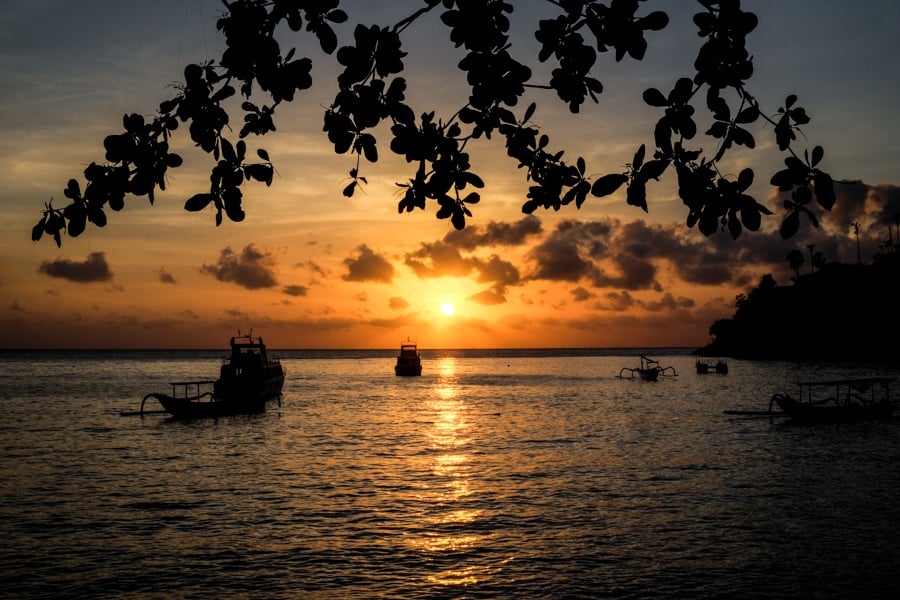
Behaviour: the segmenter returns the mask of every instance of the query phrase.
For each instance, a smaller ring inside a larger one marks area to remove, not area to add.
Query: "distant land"
[[[826,263],[814,272],[796,276],[791,285],[780,285],[769,275],[762,277],[758,285],[746,295],[738,296],[735,304],[736,310],[732,318],[718,320],[710,327],[711,343],[694,353],[703,355],[755,360],[773,360],[875,362],[897,361],[900,356],[900,308],[897,287],[900,280],[900,250],[874,256],[871,264]]]

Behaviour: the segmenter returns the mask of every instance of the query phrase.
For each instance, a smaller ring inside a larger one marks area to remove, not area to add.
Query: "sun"
[[[440,309],[442,314],[449,316],[453,315],[455,312],[455,307],[453,303],[448,301],[442,304]]]

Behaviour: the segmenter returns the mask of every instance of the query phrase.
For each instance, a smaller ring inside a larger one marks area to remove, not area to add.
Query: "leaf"
[[[634,171],[639,171],[643,163],[646,149],[643,143],[636,152],[633,159],[632,167]]]
[[[657,180],[663,174],[670,164],[670,160],[652,160],[644,164],[640,171],[640,177],[646,180],[652,179]]]
[[[760,114],[758,108],[755,106],[750,106],[739,113],[735,120],[736,123],[741,123],[743,124],[755,122],[759,117]]]
[[[67,187],[64,191],[64,195],[68,198],[73,199],[80,198],[81,194],[80,190],[80,186],[77,180],[73,179],[69,179]]]
[[[533,115],[536,109],[536,103],[532,102],[527,108],[524,115],[523,119],[523,123],[528,121]]]
[[[784,169],[773,174],[770,181],[771,185],[778,187],[779,191],[790,191],[793,187],[793,178],[790,169]]]
[[[322,50],[327,54],[332,54],[336,48],[338,42],[336,34],[329,25],[322,23],[317,28],[315,32]]]
[[[731,120],[730,115],[730,109],[726,101],[718,95],[718,90],[715,88],[710,88],[707,97],[707,106],[713,113],[714,118],[720,121],[724,121],[728,122]]]
[[[749,188],[752,183],[754,179],[754,171],[750,168],[744,168],[740,173],[738,177],[738,189],[742,192]]]
[[[357,185],[357,181],[353,181],[345,187],[342,192],[344,196],[349,198],[353,196],[355,190]]]
[[[44,231],[45,223],[45,219],[43,218],[32,228],[32,241],[38,241],[42,238]]]
[[[817,170],[814,177],[813,183],[817,200],[822,207],[830,211],[833,207],[836,201],[832,177],[826,173]]]
[[[594,196],[601,197],[609,195],[616,191],[622,185],[627,182],[628,178],[627,174],[608,174],[595,181],[591,188],[591,192]]]
[[[451,218],[451,222],[456,230],[461,230],[465,228],[465,213],[461,210],[454,210]]]
[[[664,107],[668,106],[668,101],[661,91],[655,88],[649,88],[643,92],[643,99],[646,104],[655,107]]]
[[[731,138],[736,144],[744,146],[751,149],[755,148],[755,140],[752,134],[745,129],[738,127],[734,127],[731,131]]]
[[[729,128],[729,124],[725,122],[721,121],[717,121],[712,124],[712,126],[704,133],[718,139],[723,138],[727,135]]]
[[[793,211],[788,214],[782,222],[780,228],[780,234],[783,239],[788,239],[795,235],[799,229],[799,212]]]
[[[801,206],[808,204],[812,201],[813,196],[812,191],[808,186],[803,185],[798,187],[792,194],[793,201],[797,204]]]
[[[229,162],[236,162],[237,156],[233,146],[228,140],[223,137],[220,141],[222,154],[223,159]]]
[[[461,174],[462,178],[470,185],[477,188],[483,188],[485,184],[481,178],[477,175],[473,173],[466,171]]]
[[[77,237],[86,229],[86,216],[84,212],[80,212],[78,216],[70,219],[67,231],[70,237]]]
[[[730,218],[728,221],[728,228],[732,238],[736,240],[740,235],[742,231],[742,227],[740,219],[735,218]]]
[[[644,212],[648,212],[646,197],[646,187],[643,180],[635,179],[629,184],[627,191],[627,196],[626,201],[628,205],[635,206],[641,208]]]
[[[820,146],[815,146],[812,153],[812,160],[809,166],[815,167],[823,159],[824,155],[824,149]]]
[[[761,215],[755,205],[746,207],[740,211],[741,221],[746,228],[751,231],[758,231],[761,225]]]
[[[104,227],[107,223],[107,219],[104,211],[100,207],[90,208],[87,214],[89,220],[94,224],[99,227]]]
[[[197,194],[188,199],[185,204],[185,210],[193,212],[197,212],[206,208],[210,203],[214,201],[216,197],[214,194],[206,193],[200,193],[202,194]]]
[[[645,29],[654,31],[658,31],[666,27],[669,22],[669,18],[666,12],[660,11],[655,11],[640,19],[639,24]]]
[[[266,161],[270,162],[270,159],[268,154],[266,150],[261,148],[257,149],[257,155],[262,159]]]

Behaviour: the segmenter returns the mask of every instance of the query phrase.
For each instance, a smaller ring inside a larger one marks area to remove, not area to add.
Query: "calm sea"
[[[900,367],[729,361],[729,375],[697,375],[687,351],[655,350],[653,356],[678,373],[654,383],[616,378],[622,367],[638,367],[638,351],[423,351],[423,376],[403,379],[392,374],[394,352],[281,352],[288,374],[283,400],[261,415],[173,423],[163,415],[127,416],[148,392],[169,390],[167,381],[215,377],[223,352],[0,352],[0,595],[4,598],[299,598],[328,599],[545,598],[886,598],[900,595],[900,422],[798,427],[779,419],[725,415],[725,409],[762,410],[776,391],[791,391],[796,380],[867,375],[900,376]]]

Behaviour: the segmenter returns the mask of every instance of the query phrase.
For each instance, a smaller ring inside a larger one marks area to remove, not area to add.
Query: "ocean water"
[[[249,598],[322,599],[549,598],[888,598],[900,595],[900,422],[800,427],[778,418],[727,415],[725,409],[765,410],[773,392],[790,391],[795,380],[869,375],[900,376],[900,367],[731,361],[728,375],[696,375],[691,356],[680,350],[654,350],[654,357],[678,374],[652,382],[616,378],[623,367],[638,367],[638,351],[423,351],[423,376],[412,379],[393,376],[393,352],[281,352],[288,376],[281,404],[272,403],[265,414],[175,423],[159,413],[132,417],[147,392],[168,390],[168,381],[214,377],[224,352],[0,352],[0,596],[4,598]]]

